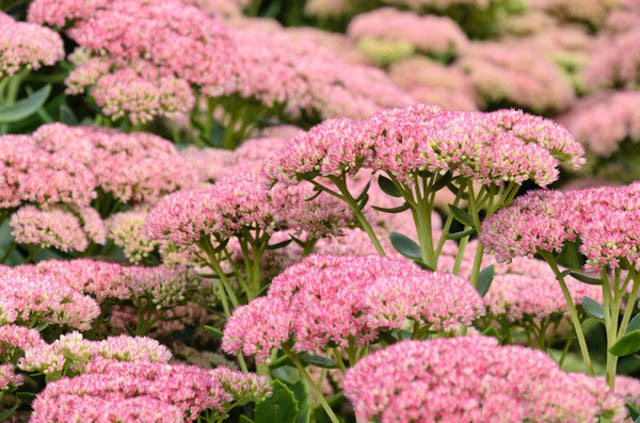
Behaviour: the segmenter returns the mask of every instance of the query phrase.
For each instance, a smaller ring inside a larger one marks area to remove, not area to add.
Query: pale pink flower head
[[[636,28],[615,37],[609,46],[594,54],[584,72],[585,81],[592,87],[604,86],[609,87],[624,86],[630,89],[636,88],[640,82],[640,46],[640,29]]]
[[[197,179],[195,170],[181,160],[178,151],[171,142],[150,133],[138,132],[125,134],[113,129],[88,126],[71,127],[60,123],[52,123],[40,127],[32,136],[38,147],[57,156],[62,156],[83,163],[95,176],[97,186],[103,191],[112,195],[123,203],[134,202],[154,202],[167,194],[181,189],[190,188],[195,184]],[[127,172],[121,171],[126,166]]]
[[[0,364],[0,392],[6,391],[16,387],[22,384],[24,379],[22,375],[15,373],[15,369],[13,364],[9,363],[7,364]]]
[[[149,413],[140,413],[140,421],[190,421],[198,418],[199,414],[206,410],[214,417],[223,419],[232,407],[248,402],[258,402],[270,396],[271,392],[266,379],[251,374],[246,375],[223,368],[207,370],[192,366],[161,363],[142,360],[127,363],[108,359],[96,358],[85,367],[86,373],[73,379],[64,378],[49,384],[35,401],[33,419],[37,421],[50,421],[48,412],[60,418],[74,412],[74,406],[85,403],[96,405],[99,410],[107,410],[108,406],[113,405],[117,411],[123,409],[115,402],[118,400],[125,405],[130,417],[137,399],[141,399],[142,409]],[[167,411],[169,415],[160,417],[158,413],[153,411],[151,405],[157,406],[159,411]]]
[[[411,262],[378,256],[330,256],[312,255],[287,269],[274,279],[266,297],[260,298],[236,310],[224,329],[223,348],[228,353],[241,351],[262,361],[267,358],[271,350],[291,342],[295,352],[311,352],[325,350],[330,344],[345,348],[350,341],[362,346],[375,339],[379,332],[401,327],[406,320],[412,320],[422,326],[428,325],[433,330],[448,330],[471,320],[485,312],[482,300],[469,284],[451,275],[423,271]]]
[[[640,141],[640,91],[603,91],[582,98],[566,113],[557,118],[558,122],[565,126],[587,150],[601,157],[609,157],[617,151],[620,143],[628,139],[634,142]]]
[[[147,207],[140,207],[122,212],[116,213],[109,217],[105,222],[108,238],[112,239],[114,244],[122,248],[125,255],[131,263],[138,264],[150,255],[158,246],[158,242],[150,239],[141,230],[148,212]]]
[[[430,15],[420,16],[412,12],[402,12],[388,6],[358,15],[350,22],[347,32],[350,37],[357,40],[367,38],[406,42],[422,53],[448,58],[457,55],[465,46],[467,42],[467,37],[453,20],[447,17],[441,17]]]
[[[0,327],[0,357],[4,362],[7,359],[11,360],[16,354],[20,354],[29,349],[44,345],[45,341],[41,338],[40,334],[37,330],[13,324],[2,324]]]
[[[125,117],[134,125],[147,123],[151,121],[157,116],[171,118],[183,113],[188,113],[194,105],[194,97],[188,82],[170,75],[163,75],[159,70],[149,63],[139,59],[120,66],[108,58],[104,57],[95,57],[88,60],[71,71],[65,82],[67,86],[66,94],[79,94],[86,92],[90,94],[104,114],[115,120]]]
[[[619,397],[623,399],[626,403],[630,403],[636,408],[640,407],[640,380],[634,377],[630,376],[621,375],[617,375],[615,379],[615,394]]]
[[[12,17],[0,11],[0,78],[13,74],[22,69],[38,69],[41,65],[49,66],[64,58],[64,49],[61,37],[53,31],[36,24],[15,21]]]
[[[33,326],[37,323],[48,323],[85,330],[91,328],[92,322],[100,313],[99,305],[91,298],[52,278],[39,275],[30,267],[22,268],[13,268],[3,267],[0,278],[2,295],[0,301],[0,323],[5,324],[13,323]],[[24,341],[30,343],[34,334],[29,334]]]
[[[495,42],[474,42],[468,47],[457,66],[467,73],[477,93],[488,105],[501,105],[508,104],[530,110],[534,113],[540,113],[566,110],[575,100],[573,89],[566,78],[555,65],[535,50],[523,47],[516,48]]]
[[[62,206],[53,206],[46,209],[40,209],[35,206],[27,205],[22,207],[12,215],[9,224],[12,229],[12,235],[17,243],[39,246],[43,248],[52,247],[65,252],[74,251],[82,252],[88,247],[90,241],[99,244],[104,244],[106,240],[106,231],[103,223],[95,209],[87,207],[76,210],[70,210]]]
[[[599,28],[603,23],[608,14],[617,8],[621,2],[614,0],[576,0],[569,4],[561,0],[531,0],[531,8],[544,10],[564,20],[583,22],[588,24],[595,28]]]
[[[212,17],[195,7],[186,5],[178,0],[154,0],[141,3],[130,0],[100,1],[91,3],[66,1],[62,4],[49,0],[39,0],[30,4],[29,21],[64,27],[67,23],[66,34],[78,44],[98,54],[107,54],[120,63],[144,59],[157,68],[160,73],[173,76],[199,87],[206,95],[217,96],[231,93],[236,90],[242,70],[233,41],[222,20]]]
[[[559,369],[555,361],[542,352],[517,346],[498,346],[496,340],[476,336],[424,341],[404,341],[365,357],[348,371],[343,385],[346,397],[354,404],[357,417],[364,420],[380,419],[382,423],[411,421],[427,415],[439,421],[500,422],[529,421],[568,422],[592,421],[598,415],[612,416],[612,421],[623,422],[628,417],[623,401],[616,399],[603,382],[583,375],[568,374]]]
[[[608,266],[615,268],[625,268],[629,266],[636,269],[640,266],[639,244],[640,236],[636,222],[640,217],[637,201],[637,194],[640,189],[638,182],[627,186],[617,187],[604,187],[564,192],[546,191],[534,191],[516,199],[513,205],[500,211],[483,222],[483,231],[479,240],[500,260],[504,261],[515,256],[531,256],[539,250],[558,254],[566,241],[578,241],[580,251],[587,259],[585,269],[595,271]]]

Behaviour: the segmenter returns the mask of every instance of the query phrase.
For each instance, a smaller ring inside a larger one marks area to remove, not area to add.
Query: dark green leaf
[[[627,333],[631,332],[635,330],[640,330],[640,313],[634,316],[630,321],[628,325],[625,333]]]
[[[609,348],[609,352],[614,355],[619,356],[624,356],[629,355],[634,353],[640,349],[640,330],[635,330],[626,334],[619,339],[614,345]]]
[[[636,419],[639,417],[640,417],[640,413],[633,404],[629,403],[625,403],[626,407],[629,412],[630,417],[635,420]]]
[[[293,241],[293,240],[294,239],[290,238],[286,240],[275,244],[269,245],[268,244],[267,249],[272,250],[283,248],[285,247]]]
[[[600,279],[596,278],[589,277],[585,275],[575,272],[570,272],[569,274],[575,279],[581,282],[592,285],[602,285],[602,281]]]
[[[446,239],[453,240],[457,240],[465,237],[468,236],[474,235],[476,233],[476,229],[474,228],[469,228],[469,229],[458,232],[448,234]]]
[[[367,195],[371,185],[371,180],[368,181],[368,182],[356,199],[357,203],[358,202],[363,199],[365,195]]]
[[[495,270],[495,265],[493,264],[488,266],[481,271],[478,276],[477,291],[481,297],[484,297],[490,288],[491,285],[494,278]]]
[[[449,209],[452,214],[454,215],[455,219],[466,226],[473,227],[474,225],[473,219],[471,215],[465,211],[456,207],[452,205],[449,205]]]
[[[365,207],[369,199],[369,195],[367,194],[365,194],[357,203],[358,208],[361,210]]]
[[[450,172],[445,173],[447,174],[441,176],[433,186],[432,189],[433,191],[437,191],[443,188],[448,184],[451,182],[451,178],[452,176]]]
[[[0,421],[2,421],[6,419],[12,415],[15,411],[18,408],[19,404],[13,407],[2,412],[0,412]]]
[[[25,98],[20,100],[10,105],[0,107],[0,123],[10,123],[19,121],[37,112],[44,104],[49,96],[51,89],[51,85],[47,85]]]
[[[318,367],[327,368],[336,368],[337,364],[335,360],[316,355],[312,355],[307,353],[303,356],[303,360],[307,363]]]
[[[239,418],[240,423],[255,423],[255,421],[243,414],[241,414]]]
[[[405,202],[403,205],[393,208],[386,208],[375,206],[370,206],[374,209],[381,212],[390,213],[400,213],[405,211],[409,209],[409,204]]]
[[[316,193],[310,197],[304,200],[307,201],[311,201],[317,198],[322,192],[321,190],[317,189],[316,188]]]
[[[43,330],[49,326],[49,322],[45,322],[35,327],[35,330],[39,331],[37,332],[42,332]]]
[[[212,334],[214,338],[219,340],[223,338],[223,332],[219,329],[212,326],[206,325],[203,327]]]
[[[425,270],[435,271],[436,269],[429,265],[425,263],[420,259],[413,259],[414,262],[420,267]]]
[[[604,310],[603,306],[596,301],[590,298],[585,296],[582,300],[581,305],[585,312],[591,317],[597,320],[602,321],[604,320]]]
[[[59,109],[59,120],[65,124],[71,126],[76,126],[80,124],[77,117],[71,109],[67,104],[62,104]]]
[[[421,256],[420,247],[412,240],[406,236],[402,234],[395,232],[391,232],[389,237],[392,245],[399,253],[408,258],[415,260],[421,260]]]
[[[489,327],[483,331],[482,334],[483,336],[492,337],[499,339],[499,334],[495,328],[493,327]]]
[[[295,397],[298,402],[299,411],[297,416],[296,423],[310,423],[311,413],[310,395],[305,383],[301,381],[290,387]]]
[[[566,242],[563,247],[562,251],[557,255],[556,259],[559,264],[566,267],[574,269],[581,269],[583,260],[579,251],[579,247],[577,242]]]
[[[388,178],[379,174],[378,181],[379,186],[383,192],[390,196],[395,197],[402,197],[401,193],[398,190],[393,182]]]
[[[295,398],[293,393],[282,381],[276,380],[272,383],[273,393],[268,399],[257,404],[255,410],[255,423],[295,423],[299,411],[298,402]]]
[[[271,372],[274,377],[283,381],[291,385],[294,385],[300,381],[300,376],[299,371],[295,367],[287,365],[283,365],[272,370]]]

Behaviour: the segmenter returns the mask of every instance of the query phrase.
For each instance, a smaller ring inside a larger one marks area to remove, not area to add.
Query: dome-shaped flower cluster
[[[580,252],[586,256],[587,262],[586,268],[598,271],[607,266],[640,269],[640,234],[637,222],[640,218],[637,200],[640,184],[635,183],[627,186],[617,187],[604,187],[564,192],[552,191],[534,191],[515,200],[513,206],[506,208],[484,221],[481,241],[501,262],[515,256],[531,256],[539,251],[559,253],[565,243],[574,241],[580,244]]]
[[[559,369],[555,361],[542,352],[515,346],[498,346],[494,338],[467,337],[421,341],[405,341],[365,357],[354,367],[348,371],[343,385],[345,394],[354,405],[357,416],[364,421],[398,422],[419,421],[426,416],[440,422],[513,422],[517,421],[574,422],[595,422],[600,414],[616,422],[624,422],[627,414],[622,400],[615,397],[602,381],[579,374],[568,374]]]
[[[235,406],[262,400],[272,394],[265,378],[247,375],[221,367],[213,370],[206,370],[193,366],[160,363],[143,360],[127,363],[101,358],[97,358],[88,364],[83,375],[71,379],[65,378],[49,384],[35,400],[32,422],[63,422],[80,415],[86,421],[128,421],[157,422],[162,421],[177,422],[190,421],[197,418],[202,411],[209,410],[216,418],[224,418],[229,410]],[[99,412],[109,415],[107,420]]]
[[[374,340],[379,332],[401,327],[406,320],[411,320],[426,333],[430,331],[448,330],[462,324],[470,324],[473,319],[484,312],[483,300],[466,281],[448,274],[423,271],[413,264],[404,260],[396,260],[374,255],[366,257],[313,255],[290,267],[274,279],[267,295],[237,309],[227,323],[224,330],[223,349],[228,352],[242,351],[262,361],[266,359],[273,348],[279,348],[293,338],[293,350],[311,352],[324,350],[333,344],[346,349],[352,342],[360,348]]]
[[[15,21],[12,17],[0,11],[0,79],[7,75],[12,75],[24,68],[31,69],[37,69],[43,65],[52,65],[64,58],[63,42],[60,36],[53,31],[35,24]]]

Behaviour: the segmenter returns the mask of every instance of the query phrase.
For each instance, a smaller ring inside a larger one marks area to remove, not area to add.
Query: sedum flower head
[[[617,399],[602,381],[582,375],[564,373],[551,358],[542,352],[517,346],[498,346],[496,340],[474,336],[423,341],[404,341],[365,357],[348,371],[343,385],[345,394],[354,405],[357,417],[364,421],[399,422],[418,421],[427,415],[437,421],[500,422],[528,421],[563,422],[595,422],[603,413],[617,422],[625,421],[626,413],[623,401]]]

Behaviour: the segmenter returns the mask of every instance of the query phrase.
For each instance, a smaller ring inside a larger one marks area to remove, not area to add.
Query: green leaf
[[[206,325],[203,327],[212,334],[215,339],[219,340],[223,338],[223,332],[219,329],[212,326]]]
[[[316,190],[316,193],[310,197],[305,199],[306,202],[312,201],[318,197],[322,192],[322,191],[318,189],[314,189],[315,192]]]
[[[297,416],[296,423],[309,423],[311,416],[311,410],[310,397],[309,392],[304,382],[301,381],[290,387],[295,397],[298,402],[299,411]]]
[[[596,320],[603,321],[605,316],[604,315],[604,310],[603,306],[596,301],[590,298],[585,296],[582,300],[581,304],[583,309],[589,316],[595,318]]]
[[[274,377],[283,381],[291,385],[294,385],[300,381],[300,376],[299,371],[295,367],[288,365],[283,365],[272,370],[271,372]]]
[[[492,337],[496,337],[494,338],[500,339],[499,334],[495,328],[493,327],[489,327],[483,331],[482,334],[483,336]]]
[[[38,332],[42,332],[43,330],[49,326],[49,322],[45,322],[35,327],[34,329],[38,331]]]
[[[625,405],[628,411],[631,418],[635,420],[634,421],[640,417],[640,413],[633,404],[629,403],[626,403]]]
[[[468,213],[467,212],[452,205],[449,205],[449,209],[452,214],[454,215],[455,219],[466,226],[473,227],[474,227],[474,224],[472,216]]]
[[[289,244],[294,240],[291,238],[290,238],[286,240],[275,244],[269,245],[266,248],[269,250],[274,250],[286,247]]]
[[[437,191],[443,188],[449,183],[451,182],[452,176],[450,172],[445,173],[447,174],[441,176],[433,186],[432,189],[433,191]]]
[[[255,423],[255,421],[243,414],[241,414],[239,418],[240,423]]]
[[[491,285],[494,278],[495,270],[495,265],[493,264],[488,266],[481,271],[478,276],[478,282],[476,288],[477,291],[481,297],[484,297],[490,288]]]
[[[363,189],[356,199],[356,203],[357,202],[361,201],[368,192],[370,188],[371,184],[371,180],[370,179]]]
[[[406,236],[402,234],[395,232],[391,232],[389,236],[391,243],[395,250],[404,256],[413,260],[421,260],[421,256],[420,247],[412,240]]]
[[[369,195],[367,194],[366,193],[363,197],[358,200],[357,205],[358,209],[361,210],[365,207],[369,199]]]
[[[405,202],[403,205],[393,208],[386,208],[375,206],[370,206],[374,209],[381,212],[390,213],[400,213],[405,211],[409,209],[409,204]]]
[[[468,236],[474,235],[476,233],[476,229],[474,228],[469,228],[469,229],[458,232],[452,233],[447,234],[447,239],[452,240],[457,240],[465,237]]]
[[[581,269],[583,261],[580,254],[579,249],[578,243],[574,242],[566,242],[563,247],[562,251],[557,255],[556,259],[559,264],[566,267],[576,269]]]
[[[279,380],[275,380],[272,384],[273,392],[272,396],[256,405],[255,410],[255,423],[295,423],[299,412],[298,402],[295,398],[293,393],[284,383]]]
[[[15,411],[18,408],[19,404],[15,405],[15,406],[0,413],[0,421],[2,421],[6,419],[12,415]]]
[[[335,360],[316,355],[312,355],[307,353],[301,358],[307,363],[315,366],[329,369],[338,367]]]
[[[398,190],[394,183],[388,178],[382,175],[379,175],[378,180],[378,184],[382,191],[388,195],[394,197],[402,197],[401,193]]]
[[[575,272],[570,272],[569,274],[575,279],[581,282],[592,285],[602,285],[602,281],[600,279],[596,278],[589,277],[585,275]]]
[[[628,325],[625,333],[627,333],[631,332],[635,330],[640,330],[640,313],[634,316],[630,321]]]
[[[609,348],[609,352],[614,355],[619,356],[624,356],[629,355],[634,353],[640,349],[640,330],[635,330],[628,333],[623,336],[613,345]]]
[[[59,111],[60,116],[59,119],[60,121],[69,126],[76,126],[80,124],[75,114],[66,103],[60,106]]]
[[[49,96],[51,89],[51,85],[47,85],[25,98],[20,100],[10,105],[0,107],[0,123],[10,123],[19,121],[37,112],[44,104]]]

